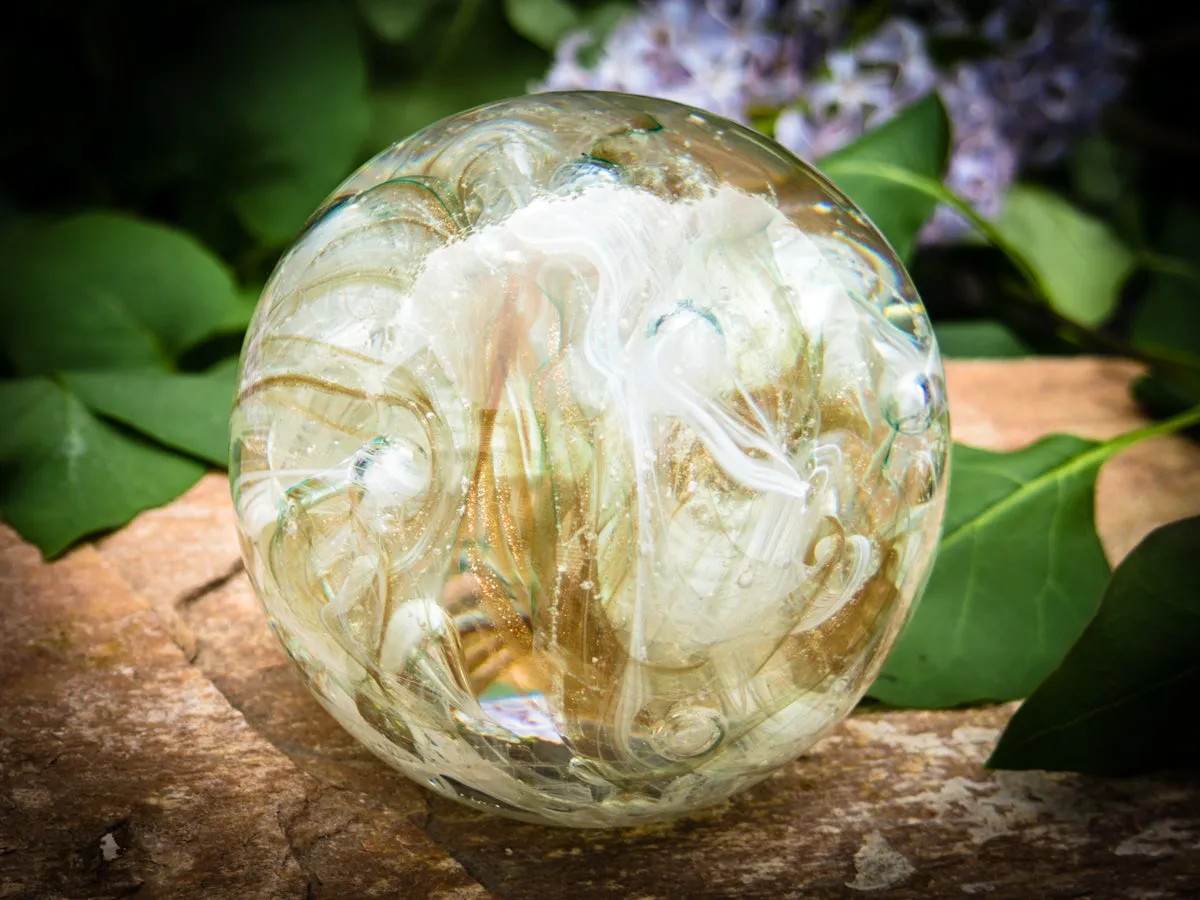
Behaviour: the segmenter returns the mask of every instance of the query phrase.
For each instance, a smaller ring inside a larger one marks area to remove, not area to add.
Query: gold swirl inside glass
[[[282,259],[263,294],[244,348],[232,433],[231,482],[247,568],[277,634],[322,705],[373,752],[431,789],[481,808],[528,820],[592,828],[662,819],[723,800],[801,753],[855,706],[874,676],[927,575],[941,522],[949,435],[942,368],[928,319],[903,267],[874,226],[818,172],[757,133],[697,110],[649,98],[583,92],[536,95],[477,109],[439,122],[371,159],[330,197]]]

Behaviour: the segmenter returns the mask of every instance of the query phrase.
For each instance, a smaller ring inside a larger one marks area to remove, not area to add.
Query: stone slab
[[[1200,775],[1182,773],[1113,781],[1042,773],[990,773],[981,766],[1014,705],[958,712],[860,712],[805,756],[741,797],[671,825],[612,832],[581,832],[512,823],[451,804],[416,787],[367,754],[310,698],[272,637],[239,563],[226,480],[214,473],[173,505],[146,513],[125,529],[48,567],[10,532],[0,532],[0,600],[8,614],[0,645],[0,897],[258,896],[588,898],[795,897],[1180,898],[1200,896]],[[1126,393],[1138,367],[1122,361],[1075,359],[951,363],[948,384],[956,440],[1007,450],[1053,431],[1105,438],[1145,424]],[[1097,522],[1107,553],[1116,562],[1157,524],[1200,512],[1200,447],[1173,436],[1139,444],[1103,467],[1097,494]]]

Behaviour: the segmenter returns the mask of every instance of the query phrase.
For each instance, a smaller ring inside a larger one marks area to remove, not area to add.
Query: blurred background
[[[48,555],[182,493],[209,466],[224,467],[236,357],[255,302],[281,252],[340,181],[368,158],[433,121],[479,104],[532,91],[588,88],[656,95],[707,109],[760,130],[826,170],[873,217],[906,259],[948,357],[1007,358],[1039,354],[1103,353],[1138,359],[1147,369],[1132,390],[1148,414],[1162,417],[1200,401],[1200,179],[1200,85],[1192,66],[1200,47],[1200,14],[1191,5],[1149,0],[394,0],[143,4],[119,0],[69,0],[17,5],[0,32],[0,416],[12,425],[0,438],[0,511]],[[925,179],[917,188],[837,171],[849,159]]]
[[[600,88],[669,97],[754,125],[806,158],[818,161],[931,92],[939,94],[950,116],[953,137],[945,181],[987,217],[998,215],[1006,189],[1017,180],[1042,182],[1101,219],[1130,247],[1187,255],[1200,233],[1198,181],[1200,80],[1191,71],[1200,44],[1200,15],[1187,5],[1161,2],[918,0],[658,0],[361,0],[349,2],[143,4],[105,0],[20,5],[1,35],[3,128],[0,144],[0,214],[5,222],[99,208],[124,210],[187,230],[223,259],[252,295],[298,228],[343,176],[374,153],[436,119],[471,106],[537,89]],[[924,229],[912,269],[938,322],[987,318],[1003,320],[1022,346],[1045,351],[1067,350],[1052,324],[992,296],[1003,259],[970,243],[962,219],[941,209]],[[1130,336],[1151,272],[1132,279],[1106,329],[1123,339]],[[1172,333],[1182,325],[1164,312]]]

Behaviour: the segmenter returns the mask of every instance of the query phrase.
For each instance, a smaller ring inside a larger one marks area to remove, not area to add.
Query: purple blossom
[[[747,122],[749,109],[757,103],[779,104],[799,93],[800,84],[789,79],[787,71],[773,72],[782,55],[783,36],[768,29],[768,18],[775,10],[772,0],[757,0],[740,4],[712,1],[701,4],[680,0],[663,0],[647,5],[640,14],[624,18],[609,35],[595,69],[583,68],[577,57],[590,40],[586,34],[569,34],[559,47],[555,62],[539,90],[603,89],[658,96],[706,109],[737,121]]]
[[[977,26],[953,0],[908,0],[912,17],[894,16],[857,43],[846,45],[852,4],[841,0],[646,0],[641,10],[623,20],[603,44],[597,65],[588,69],[578,60],[590,37],[577,33],[564,39],[541,89],[606,89],[658,96],[704,108],[741,122],[764,109],[776,110],[775,138],[799,155],[816,159],[847,144],[933,90],[941,96],[952,122],[952,150],[946,177],[948,186],[968,199],[985,217],[997,214],[1005,191],[1022,168],[1060,160],[1073,140],[1094,124],[1102,109],[1119,95],[1124,83],[1122,71],[1133,50],[1111,23],[1107,3],[1082,0],[1005,0]],[[929,36],[959,36],[977,33],[997,49],[985,58],[939,69],[928,52]],[[922,233],[925,241],[943,241],[958,238],[968,227],[957,214],[942,208]]]
[[[924,36],[917,26],[905,19],[895,18],[850,49],[834,50],[827,55],[824,66],[811,77],[791,108],[780,115],[785,128],[776,130],[776,138],[799,156],[818,158],[856,139],[866,130],[887,120],[934,88],[937,82],[937,72],[926,50]],[[804,116],[804,124],[796,121],[796,115]]]
[[[1022,164],[1041,165],[1063,158],[1071,142],[1095,124],[1103,108],[1116,99],[1124,86],[1124,71],[1135,52],[1132,44],[1115,30],[1105,3],[1064,0],[1042,4],[1024,0],[1009,0],[984,23],[984,35],[1005,45],[1006,53],[976,63],[987,89],[1001,106],[1000,128],[1016,145]]]
[[[856,46],[855,52],[859,60],[867,65],[886,66],[892,68],[897,102],[906,105],[928,93],[937,83],[939,73],[927,52],[924,32],[914,22],[898,16],[886,22],[879,29]]]
[[[829,54],[826,61],[829,75],[811,84],[807,93],[808,105],[813,114],[819,117],[847,116],[864,122],[876,110],[891,108],[893,99],[894,78],[885,72],[863,67],[857,54],[849,51],[836,51]]]
[[[946,187],[966,198],[984,217],[995,217],[1000,211],[1004,193],[1015,179],[1018,165],[1017,149],[1002,130],[999,103],[984,87],[980,73],[970,66],[962,66],[939,80],[938,90],[952,124],[952,147],[945,177]],[[924,243],[943,243],[959,238],[971,230],[969,223],[958,213],[946,207],[939,207],[922,231],[921,238]]]

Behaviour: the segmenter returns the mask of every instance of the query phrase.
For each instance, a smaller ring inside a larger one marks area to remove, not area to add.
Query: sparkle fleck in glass
[[[314,216],[267,284],[246,342],[232,427],[232,487],[248,570],[276,631],[320,703],[375,753],[433,791],[518,819],[591,827],[637,824],[720,802],[801,753],[851,710],[869,684],[921,587],[933,557],[944,497],[948,428],[941,364],[926,313],[900,263],[873,225],[814,169],[745,127],[663,100],[581,92],[537,95],[475,109],[433,125],[364,164]]]

